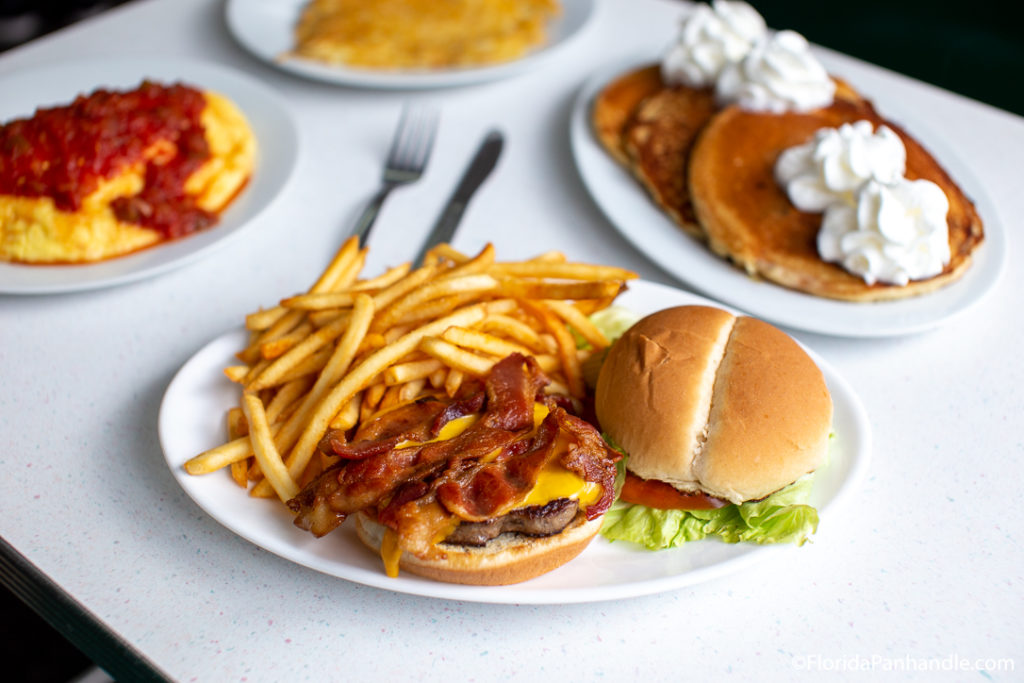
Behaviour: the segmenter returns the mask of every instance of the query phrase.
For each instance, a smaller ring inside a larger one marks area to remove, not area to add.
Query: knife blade
[[[504,145],[504,137],[499,130],[491,130],[484,138],[450,198],[439,216],[414,262],[418,265],[422,263],[427,251],[441,242],[450,242],[472,196],[495,167]]]

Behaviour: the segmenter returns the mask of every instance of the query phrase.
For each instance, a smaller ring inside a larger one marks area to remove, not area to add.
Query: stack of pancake
[[[973,204],[930,153],[900,127],[882,118],[869,101],[839,79],[833,104],[807,112],[774,113],[746,111],[738,105],[717,106],[713,89],[666,84],[656,63],[623,73],[596,95],[591,114],[596,137],[612,157],[628,168],[660,207],[688,234],[707,243],[711,250],[755,276],[813,295],[849,301],[878,301],[910,297],[934,290],[959,278],[970,265],[971,255],[983,239],[983,224]],[[860,120],[889,126],[900,136],[907,150],[906,178],[931,180],[943,190],[949,201],[948,225],[951,260],[938,276],[904,285],[871,284],[820,257],[815,243],[823,214],[798,211],[774,177],[775,161],[784,150],[808,142],[820,128],[833,128]]]

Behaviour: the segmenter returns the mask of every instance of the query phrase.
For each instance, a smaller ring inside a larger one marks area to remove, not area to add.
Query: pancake
[[[622,164],[632,165],[625,147],[624,138],[627,127],[632,121],[634,114],[639,106],[646,98],[663,90],[665,86],[661,78],[659,65],[654,64],[625,73],[609,83],[595,97],[591,111],[591,121],[596,137],[608,153]]]
[[[655,202],[687,232],[700,239],[702,233],[694,218],[686,182],[686,169],[690,149],[698,133],[715,111],[712,89],[695,89],[682,86],[667,86],[662,79],[659,65],[650,65],[626,73],[611,82],[597,94],[592,111],[592,123],[596,136],[606,150],[620,163],[627,167],[646,188]]]
[[[646,188],[654,200],[677,224],[694,237],[703,238],[703,231],[694,214],[687,180],[690,151],[701,130],[716,112],[713,90],[677,86],[663,89],[645,99],[638,108],[632,122],[627,128],[624,141],[634,174]]]
[[[141,223],[125,220],[114,212],[115,203],[135,198],[147,183],[147,173],[160,173],[164,163],[178,154],[190,154],[166,139],[159,139],[144,149],[137,162],[124,166],[98,180],[95,187],[82,196],[79,205],[71,210],[50,196],[35,196],[0,192],[0,260],[31,264],[80,263],[93,262],[134,252],[176,237]],[[210,214],[212,221],[235,198],[249,179],[255,162],[256,146],[255,137],[244,116],[230,100],[217,93],[202,92],[202,108],[199,118],[209,155],[184,181],[183,190],[197,210]],[[131,138],[125,137],[121,144],[133,144]]]
[[[982,224],[973,204],[934,158],[922,145],[898,126],[882,118],[868,101],[839,98],[830,106],[806,113],[768,114],[745,111],[734,105],[721,110],[705,127],[693,149],[689,169],[689,188],[697,217],[714,252],[731,260],[751,274],[800,291],[828,298],[860,302],[898,299],[930,292],[958,279],[970,265],[972,252],[983,240]],[[837,265],[822,260],[815,245],[823,214],[798,211],[774,177],[774,165],[781,151],[808,142],[818,129],[864,119],[891,127],[902,139],[907,150],[906,177],[911,180],[926,179],[936,183],[945,193],[951,206],[947,216],[951,261],[938,276],[901,286],[876,283],[871,285]]]

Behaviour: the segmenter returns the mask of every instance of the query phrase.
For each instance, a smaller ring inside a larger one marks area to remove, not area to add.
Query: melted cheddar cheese
[[[582,477],[561,467],[557,462],[551,462],[538,473],[538,477],[532,489],[519,499],[511,502],[502,515],[519,508],[545,505],[553,501],[564,498],[575,500],[584,508],[598,501],[604,491],[600,484],[585,481]],[[398,575],[402,552],[398,535],[389,527],[385,531],[380,550],[387,576],[394,578]],[[454,419],[445,424],[435,438],[423,442],[405,441],[398,444],[395,448],[405,448],[455,438],[475,423],[479,418],[478,413]],[[540,425],[549,413],[548,407],[541,403],[534,403],[534,430]],[[501,449],[496,449],[479,460],[484,463],[492,461],[500,454]],[[457,518],[452,520],[452,528],[446,528],[435,543],[442,542],[458,523]],[[560,435],[555,445],[556,454],[567,447],[566,440]]]

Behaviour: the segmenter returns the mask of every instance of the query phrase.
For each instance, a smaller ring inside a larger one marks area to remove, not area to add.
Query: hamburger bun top
[[[763,498],[817,468],[824,461],[832,422],[832,400],[819,367],[793,339],[768,323],[708,306],[681,306],[654,313],[637,322],[609,350],[597,381],[595,407],[601,429],[628,454],[627,468],[640,478],[664,481],[683,491],[699,491],[736,503]]]

